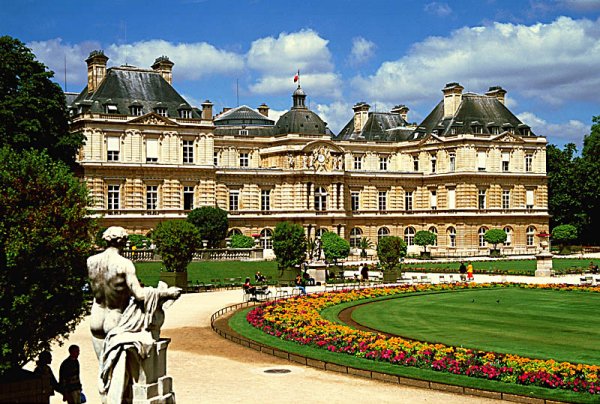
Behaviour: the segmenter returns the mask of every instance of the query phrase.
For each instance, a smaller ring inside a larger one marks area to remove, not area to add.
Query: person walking
[[[462,282],[466,281],[467,268],[463,261],[461,263],[459,268],[460,278]]]
[[[59,384],[54,375],[49,365],[51,364],[52,360],[52,354],[48,351],[44,351],[40,353],[34,372],[37,376],[47,377],[49,380],[51,388],[50,395],[54,395],[54,392],[60,392],[60,388]]]
[[[77,345],[71,345],[69,348],[69,356],[61,363],[59,374],[59,383],[61,391],[63,395],[63,401],[65,401],[69,404],[82,404],[82,386],[80,380],[80,366],[78,360],[80,350]]]
[[[473,271],[473,266],[471,262],[470,261],[467,267],[467,279],[470,280],[474,280]]]

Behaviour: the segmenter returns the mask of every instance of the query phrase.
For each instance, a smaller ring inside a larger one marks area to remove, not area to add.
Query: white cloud
[[[451,14],[452,10],[450,6],[446,3],[435,2],[431,2],[427,4],[426,4],[424,8],[425,11],[429,13],[434,14],[440,17],[445,17]]]
[[[315,73],[313,74],[301,75],[301,83],[304,88],[310,89],[308,95],[312,97],[314,96],[339,97],[341,94],[341,81],[338,75],[334,73]],[[267,75],[262,77],[255,83],[250,86],[250,91],[255,94],[275,94],[286,93],[291,94],[294,90],[296,85],[293,81],[293,77],[276,75]]]
[[[336,101],[329,104],[318,104],[316,107],[317,114],[325,121],[334,134],[338,134],[353,116],[352,104],[340,101]]]
[[[355,37],[352,41],[352,47],[351,52],[349,58],[349,63],[352,65],[359,65],[367,61],[374,55],[375,47],[374,43],[362,37]]]
[[[589,133],[589,127],[584,123],[578,120],[570,120],[564,123],[550,123],[530,112],[526,112],[516,115],[520,120],[531,127],[533,132],[537,135],[547,137],[549,143],[557,143],[560,145],[567,143],[575,143],[580,150],[583,143],[584,134],[585,135]]]
[[[556,105],[575,99],[582,100],[597,100],[597,90],[600,86],[600,77],[597,73],[597,67],[600,63],[600,21],[576,20],[566,17],[560,17],[550,24],[521,25],[506,23],[495,23],[489,26],[457,29],[447,37],[431,37],[413,46],[407,55],[398,60],[384,62],[374,75],[366,77],[354,77],[353,84],[364,97],[372,99],[391,100],[410,104],[425,102],[430,105],[441,98],[441,90],[446,82],[459,81],[467,90],[483,92],[491,85],[500,85],[509,91],[516,91],[525,96]]]

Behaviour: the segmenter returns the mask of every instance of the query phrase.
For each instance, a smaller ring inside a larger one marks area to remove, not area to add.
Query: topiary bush
[[[235,234],[231,237],[230,242],[231,249],[232,248],[252,248],[255,246],[255,242],[253,238],[252,237],[240,234]]]
[[[153,235],[157,253],[161,256],[167,272],[186,272],[187,266],[191,261],[194,253],[201,245],[201,240],[198,231],[195,226],[188,222],[179,220],[172,220],[170,221],[160,222],[154,230]]]

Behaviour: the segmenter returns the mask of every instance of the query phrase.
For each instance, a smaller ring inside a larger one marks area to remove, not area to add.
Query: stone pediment
[[[435,144],[439,144],[443,143],[443,140],[437,136],[432,134],[429,134],[419,142],[419,146]]]
[[[489,140],[508,143],[524,143],[524,140],[519,136],[508,132],[504,132],[495,137],[494,137]]]
[[[157,114],[154,112],[152,112],[132,120],[128,122],[131,123],[146,125],[174,126],[178,126],[175,122],[167,118]]]
[[[332,142],[328,141],[317,141],[309,143],[302,149],[300,169],[311,169],[317,171],[343,170],[343,160],[344,150]]]

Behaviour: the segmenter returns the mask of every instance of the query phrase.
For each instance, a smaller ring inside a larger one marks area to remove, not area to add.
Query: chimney
[[[358,133],[361,132],[368,119],[368,112],[370,108],[370,105],[364,102],[360,102],[355,104],[353,108],[354,114],[354,133]]]
[[[213,117],[212,112],[213,104],[208,100],[206,100],[201,104],[202,108],[201,118],[204,120],[211,120]]]
[[[263,116],[268,117],[269,111],[269,107],[264,103],[258,107],[258,112],[263,115]]]
[[[170,61],[168,57],[163,55],[157,58],[152,66],[151,66],[153,70],[161,74],[162,77],[172,86],[172,70],[174,63]]]
[[[88,68],[88,93],[92,93],[97,90],[106,75],[106,68],[107,62],[109,58],[105,56],[102,50],[93,50],[90,54],[86,61]]]
[[[449,117],[454,116],[462,100],[462,91],[465,89],[459,83],[454,82],[450,83],[447,83],[446,86],[442,91],[444,95],[444,117]]]
[[[508,92],[499,86],[492,86],[494,87],[489,87],[489,91],[484,94],[487,96],[495,97],[498,101],[504,105],[505,103],[505,94]]]
[[[393,108],[392,107],[391,113],[395,113],[400,115],[404,121],[407,121],[407,116],[409,109],[408,107],[403,104],[399,105],[398,105]]]

